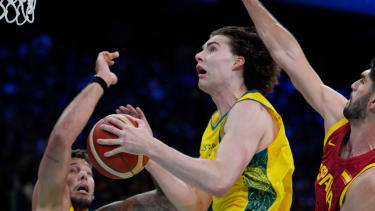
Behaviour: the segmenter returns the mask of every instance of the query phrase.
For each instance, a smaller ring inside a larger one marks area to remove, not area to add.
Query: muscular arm
[[[66,185],[66,177],[68,172],[69,164],[71,157],[71,147],[73,143],[86,124],[100,98],[103,94],[103,88],[97,83],[91,83],[80,92],[68,106],[59,118],[50,135],[47,147],[44,153],[39,167],[38,176],[38,181],[33,194],[33,209],[49,208],[53,209],[61,205],[65,187]],[[107,83],[109,85],[116,83],[117,78],[114,74],[110,72],[108,66],[114,61],[105,61],[104,56],[98,56],[97,65],[97,75],[103,78]],[[118,56],[109,54],[109,60]]]
[[[111,151],[105,153],[104,155],[108,157],[121,152],[127,152],[137,154],[145,154],[162,168],[158,170],[161,176],[167,178],[169,172],[181,180],[207,193],[220,197],[226,194],[240,176],[258,149],[259,144],[264,137],[268,137],[268,133],[273,133],[274,126],[271,117],[264,107],[257,102],[253,101],[242,101],[234,106],[228,116],[225,128],[224,127],[225,134],[217,151],[215,160],[210,160],[198,158],[193,158],[183,154],[159,141],[151,136],[146,127],[144,121],[133,118],[133,120],[138,122],[138,128],[131,127],[127,125],[115,118],[108,118],[109,122],[117,126],[103,125],[100,128],[120,137],[116,139],[99,139],[97,142],[103,145],[117,145],[118,147]],[[179,188],[184,186],[184,183],[179,184],[180,182],[169,177],[171,180],[163,180],[167,186],[168,183],[179,185]],[[169,191],[174,192],[172,185]],[[157,175],[153,173],[154,177],[158,180]],[[160,168],[155,165],[155,169]],[[162,188],[163,184],[159,182]]]
[[[341,211],[355,211],[359,210],[364,211],[370,211],[375,210],[375,169],[374,167],[367,170],[354,181],[349,188],[345,198],[345,200]]]
[[[258,33],[274,59],[288,75],[299,92],[303,95],[306,100],[324,119],[326,132],[336,122],[343,117],[343,108],[345,107],[347,100],[340,94],[324,84],[307,60],[300,46],[292,34],[287,31],[261,4],[258,0],[242,0],[250,16],[254,23]]]
[[[256,152],[258,145],[264,134],[267,127],[272,127],[272,123],[265,121],[270,115],[266,112],[259,112],[259,103],[251,101],[244,101],[235,105],[229,115],[225,128],[225,134],[217,152],[215,161],[198,158],[192,158],[181,153],[167,146],[159,141],[150,142],[147,153],[151,159],[180,179],[206,192],[219,197],[223,196],[233,185],[239,177]]]

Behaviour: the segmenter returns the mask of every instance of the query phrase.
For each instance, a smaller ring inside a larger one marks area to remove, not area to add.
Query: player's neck
[[[212,98],[216,106],[219,113],[219,116],[221,116],[227,113],[237,101],[246,91],[241,89],[233,90],[227,89],[229,90],[224,90],[220,92],[217,92],[211,95]]]
[[[375,149],[375,122],[373,121],[364,120],[363,122],[354,122],[354,124],[353,125],[351,121],[351,131],[349,139],[346,145],[348,149],[350,149],[349,157],[352,157],[360,155],[365,153],[373,149]]]

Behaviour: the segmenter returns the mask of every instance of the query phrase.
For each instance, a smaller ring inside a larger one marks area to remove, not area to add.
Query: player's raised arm
[[[67,193],[66,190],[67,185],[66,180],[70,166],[71,154],[71,147],[73,143],[86,124],[100,98],[103,94],[103,87],[98,83],[91,83],[79,93],[68,106],[61,115],[53,129],[50,135],[48,143],[40,164],[38,174],[38,181],[33,194],[33,210],[61,210],[63,195]],[[108,87],[113,84],[117,83],[117,76],[110,71],[108,66],[113,64],[112,59],[119,57],[118,53],[101,52],[98,56],[96,63],[96,76],[104,80],[102,84]]]
[[[323,83],[320,78],[308,62],[300,46],[292,34],[287,31],[261,4],[258,0],[242,0],[250,16],[254,23],[258,33],[261,38],[270,52],[273,58],[289,76],[297,89],[305,98],[310,105],[324,118],[326,130],[333,124],[343,117],[342,111],[347,101],[344,97]]]

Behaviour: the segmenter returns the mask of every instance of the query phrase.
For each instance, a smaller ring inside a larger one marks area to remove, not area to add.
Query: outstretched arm
[[[343,117],[343,109],[346,105],[347,99],[340,94],[324,84],[309,63],[296,39],[268,12],[258,0],[242,0],[250,16],[254,23],[258,33],[274,59],[289,76],[297,89],[304,97],[309,104],[324,118],[326,131],[336,122]]]
[[[73,143],[86,124],[100,98],[103,94],[103,88],[97,83],[90,83],[87,87],[83,89],[79,95],[75,97],[73,101],[67,107],[59,118],[50,135],[47,147],[44,153],[39,167],[38,176],[38,181],[33,194],[33,210],[41,208],[50,208],[53,210],[61,206],[62,195],[64,194],[64,189],[66,186],[66,179],[69,167],[69,162],[71,158],[71,147]],[[110,71],[108,66],[113,64],[112,58],[113,59],[119,56],[118,53],[101,52],[98,56],[96,64],[96,75],[104,79],[108,86],[115,84],[117,81],[117,77]]]

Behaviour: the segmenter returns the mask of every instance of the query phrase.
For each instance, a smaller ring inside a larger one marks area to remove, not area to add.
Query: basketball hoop
[[[4,18],[9,23],[17,22],[17,25],[22,25],[26,22],[33,23],[34,19],[34,11],[36,3],[36,0],[0,0],[0,20]]]

